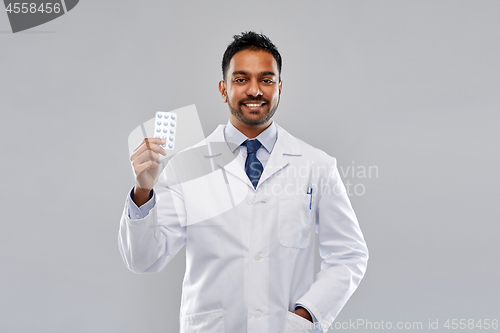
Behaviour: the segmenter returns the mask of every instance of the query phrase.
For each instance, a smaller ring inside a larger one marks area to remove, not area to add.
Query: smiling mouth
[[[241,104],[247,107],[252,109],[253,108],[259,108],[263,106],[263,105],[267,103],[264,101],[247,101],[249,102],[244,102]]]

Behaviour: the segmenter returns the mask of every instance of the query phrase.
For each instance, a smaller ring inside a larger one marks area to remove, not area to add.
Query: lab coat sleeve
[[[319,241],[319,251],[322,258],[321,270],[317,275],[315,281],[308,290],[296,303],[304,305],[316,318],[326,332],[329,327],[358,286],[366,271],[368,256],[368,251],[356,217],[341,179],[334,159],[328,177],[319,185],[321,189],[321,196],[317,205],[315,215],[315,220]]]
[[[121,218],[118,237],[118,242],[119,250],[127,268],[136,273],[149,273],[158,272],[162,270],[185,244],[185,239],[186,233],[184,219],[185,221],[185,211],[183,198],[180,190],[180,186],[169,186],[165,180],[164,182],[160,182],[155,186],[153,198],[153,207],[143,217],[131,219],[129,215],[129,208],[126,202],[126,204]]]
[[[134,187],[130,192],[129,196],[127,196],[126,205],[126,209],[129,219],[134,220],[139,219],[149,214],[149,212],[154,206],[156,200],[155,195],[153,190],[151,191],[150,198],[147,202],[142,205],[143,206],[138,207],[133,200]]]

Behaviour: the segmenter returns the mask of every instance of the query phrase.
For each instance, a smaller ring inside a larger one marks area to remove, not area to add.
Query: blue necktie
[[[245,171],[253,185],[255,189],[263,172],[263,167],[260,161],[257,159],[256,154],[257,150],[261,147],[261,143],[256,139],[254,140],[247,140],[241,144],[247,146],[247,158],[245,164]]]

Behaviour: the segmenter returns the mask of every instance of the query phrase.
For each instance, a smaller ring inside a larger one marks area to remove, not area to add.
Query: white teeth
[[[249,107],[257,107],[263,105],[261,104],[245,104]]]

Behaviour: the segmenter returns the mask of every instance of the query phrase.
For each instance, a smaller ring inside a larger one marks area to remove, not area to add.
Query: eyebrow
[[[234,76],[239,75],[248,75],[248,73],[244,71],[235,71],[231,74]],[[267,75],[276,76],[276,74],[274,72],[270,71],[263,71],[265,72],[261,72],[260,75],[267,76]]]

